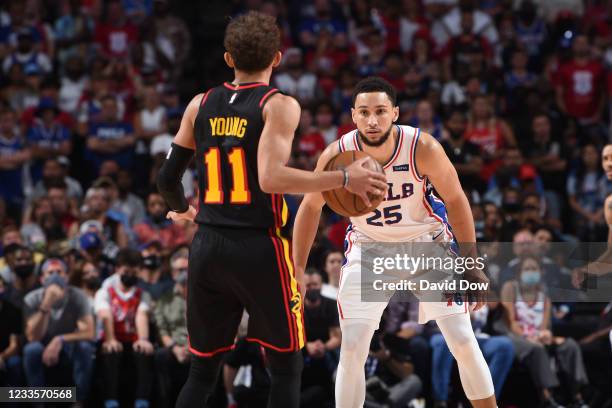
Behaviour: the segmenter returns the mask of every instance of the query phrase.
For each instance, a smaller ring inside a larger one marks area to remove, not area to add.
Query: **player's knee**
[[[475,358],[480,351],[478,344],[474,336],[464,335],[456,335],[451,339],[447,339],[447,343],[453,355],[459,362],[465,359]]]
[[[297,351],[285,353],[268,350],[267,357],[271,375],[298,375],[302,372],[303,366],[303,357],[301,351]]]
[[[217,377],[223,355],[219,354],[211,357],[201,357],[193,355],[191,356],[190,365],[189,378],[194,381],[199,382],[203,382],[214,381]]]

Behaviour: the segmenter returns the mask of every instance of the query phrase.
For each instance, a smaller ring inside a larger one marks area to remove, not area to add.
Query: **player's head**
[[[353,121],[357,127],[360,139],[365,144],[371,146],[381,146],[389,138],[393,124],[399,118],[399,109],[396,105],[396,92],[394,88],[390,83],[383,79],[378,77],[369,77],[362,80],[355,86],[352,97],[353,108],[351,110]]]
[[[608,144],[603,148],[602,153],[602,165],[608,179],[608,180],[612,180],[612,144]]]
[[[281,60],[280,45],[280,32],[274,17],[258,12],[250,12],[234,19],[230,22],[226,30],[224,40],[225,53],[224,58],[228,66],[235,70],[251,74],[269,70],[279,65]]]

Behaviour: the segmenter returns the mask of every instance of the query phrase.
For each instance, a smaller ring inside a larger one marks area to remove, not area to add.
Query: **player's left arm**
[[[455,168],[446,155],[442,146],[431,135],[421,132],[416,151],[416,169],[421,176],[429,179],[444,202],[453,231],[459,245],[463,243],[472,244],[476,242],[474,222],[469,203],[462,188]]]
[[[168,213],[167,217],[176,221],[181,220],[194,220],[196,213],[195,207],[189,205],[185,196],[181,181],[183,175],[186,169],[193,157],[196,147],[194,133],[194,126],[196,117],[204,94],[199,94],[194,97],[188,105],[181,121],[180,128],[175,136],[170,150],[158,173],[157,180],[157,186],[160,193],[172,211]]]
[[[464,257],[476,257],[476,238],[473,217],[469,203],[461,186],[456,170],[446,155],[442,146],[430,135],[426,133],[421,133],[416,151],[416,169],[422,177],[426,177],[433,185],[443,201],[447,210],[448,219],[459,246],[460,255]],[[464,271],[465,278],[474,282],[488,283],[490,279],[480,270],[474,268]],[[486,296],[487,290],[473,292],[476,303],[474,310],[478,310],[486,304]]]

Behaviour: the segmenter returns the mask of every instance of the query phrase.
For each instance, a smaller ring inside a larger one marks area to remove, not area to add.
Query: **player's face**
[[[612,180],[612,144],[607,144],[604,148],[602,152],[602,165],[608,179],[608,180]]]
[[[357,127],[363,142],[371,146],[379,146],[383,144],[389,136],[392,125],[398,119],[399,113],[399,108],[393,106],[388,96],[385,92],[370,92],[357,95],[355,102],[355,106],[352,110],[352,115],[353,121]]]

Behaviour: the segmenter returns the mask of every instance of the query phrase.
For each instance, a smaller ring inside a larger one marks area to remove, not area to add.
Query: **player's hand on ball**
[[[364,157],[350,164],[346,169],[349,179],[346,188],[348,191],[361,197],[368,208],[371,204],[367,193],[379,196],[383,196],[388,188],[385,175],[381,173],[370,170],[365,167],[370,160],[374,160],[370,157]]]
[[[196,209],[192,206],[190,205],[187,211],[180,213],[173,211],[168,212],[167,217],[167,218],[172,220],[176,222],[179,221],[188,221],[193,222],[197,213]]]

